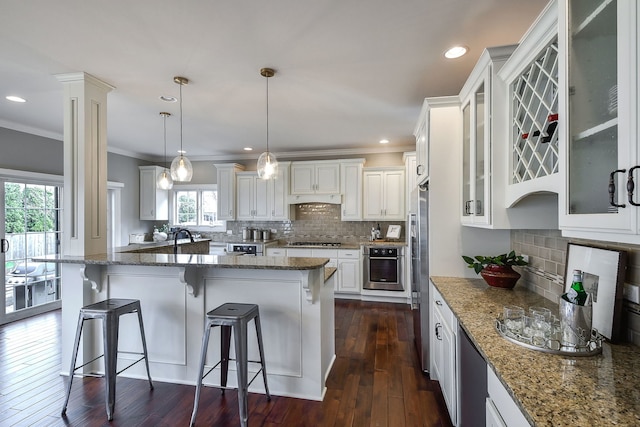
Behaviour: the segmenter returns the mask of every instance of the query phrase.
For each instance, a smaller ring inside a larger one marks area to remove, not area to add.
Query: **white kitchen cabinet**
[[[291,195],[297,195],[322,194],[336,194],[340,193],[340,164],[336,161],[301,161],[299,162],[292,162],[290,167],[291,179]]]
[[[463,127],[462,137],[463,157],[461,220],[464,225],[492,227],[492,203],[499,203],[501,199],[494,191],[503,193],[506,182],[506,174],[504,152],[505,127],[499,125],[501,121],[492,122],[492,118],[506,118],[506,86],[496,74],[514,50],[516,46],[502,46],[485,49],[460,93]]]
[[[418,175],[416,174],[417,162],[417,157],[416,152],[411,152],[407,153],[403,153],[403,158],[405,165],[405,191],[406,193],[405,210],[406,213],[416,213],[412,211],[412,202],[411,197],[413,190],[417,187],[417,183]],[[414,203],[417,208],[417,199]]]
[[[362,189],[362,175],[364,159],[340,160],[340,184],[342,196],[341,217],[341,221],[358,221],[362,220],[362,200],[363,196]]]
[[[338,277],[336,289],[337,293],[345,293],[360,294],[362,285],[362,268],[363,264],[361,256],[361,251],[356,249],[352,250],[339,250],[337,263],[338,273]]]
[[[217,202],[217,211],[219,220],[236,220],[236,173],[243,171],[245,167],[239,164],[231,163],[229,164],[215,164],[217,177],[217,191],[218,195]]]
[[[486,407],[486,423],[487,427],[522,427],[531,425],[506,389],[500,381],[491,367],[487,365],[487,381],[488,395]]]
[[[520,41],[518,46],[497,74],[507,85],[507,104],[509,121],[505,122],[508,137],[508,179],[506,185],[505,203],[507,207],[513,206],[526,196],[543,192],[558,194],[561,188],[561,181],[559,171],[559,141],[558,122],[567,118],[559,114],[558,103],[558,10],[557,1],[553,0],[548,4]],[[556,215],[548,215],[553,221],[547,228],[556,228]],[[557,208],[557,196],[547,198]]]
[[[158,166],[139,166],[140,188],[140,220],[161,220],[165,221],[169,219],[168,190],[164,190],[158,189],[156,181],[157,177],[165,168]]]
[[[431,283],[430,290],[432,331],[431,340],[431,362],[432,378],[438,380],[440,385],[447,408],[453,425],[457,425],[458,413],[458,380],[457,357],[457,342],[458,320],[435,287]]]
[[[409,171],[408,169],[407,173],[415,176],[415,181],[417,184],[421,184],[425,182],[429,175],[429,123],[430,119],[429,110],[429,102],[425,99],[414,133],[416,141],[416,162],[415,169]],[[412,187],[407,189],[410,191],[414,188]]]
[[[236,220],[268,220],[270,217],[270,205],[269,201],[271,193],[269,184],[270,180],[264,180],[258,177],[256,172],[240,172],[236,174],[237,204],[237,211]]]
[[[640,8],[635,0],[617,0],[583,1],[561,0],[559,4],[560,111],[567,116],[566,122],[560,121],[560,172],[564,180],[559,205],[560,228],[565,236],[639,244],[640,240],[638,181],[640,174],[636,168],[640,163],[640,154],[638,148],[638,61]],[[629,183],[632,195],[627,195]]]
[[[278,170],[278,174],[275,178],[267,180],[260,179],[255,172],[236,172],[236,184],[237,194],[236,198],[237,210],[236,220],[269,220],[273,221],[286,220],[290,219],[290,206],[287,202],[289,178],[289,162],[280,162]]]
[[[405,173],[404,168],[389,167],[387,168],[365,168],[363,173],[364,189],[364,204],[363,219],[368,220],[380,220],[384,221],[397,220],[405,221]]]

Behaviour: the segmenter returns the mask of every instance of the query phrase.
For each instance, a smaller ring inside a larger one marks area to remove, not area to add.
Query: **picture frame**
[[[592,327],[606,338],[615,343],[621,340],[623,331],[621,326],[622,322],[623,287],[627,258],[627,253],[621,250],[607,249],[588,245],[569,243],[567,249],[564,291],[567,292],[571,286],[573,277],[573,270],[581,270],[583,274],[583,285],[586,292],[591,293],[593,306],[592,315]]]
[[[399,239],[400,237],[401,230],[402,226],[400,225],[389,225],[388,230],[387,228],[386,238],[389,239]]]

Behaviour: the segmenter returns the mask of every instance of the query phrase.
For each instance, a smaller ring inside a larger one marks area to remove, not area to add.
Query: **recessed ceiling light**
[[[251,147],[244,147],[243,150],[246,151],[251,151],[254,149]]]
[[[21,103],[25,103],[26,101],[25,99],[18,96],[10,95],[5,97],[7,98],[6,99],[13,102]]]
[[[180,154],[186,154],[186,151],[184,150],[178,150],[176,151]]]
[[[446,58],[453,59],[458,58],[464,55],[469,51],[468,47],[464,46],[454,46],[445,52],[444,55]]]
[[[378,142],[381,144],[388,144],[389,142],[389,140],[387,139],[383,139]]]
[[[172,96],[168,96],[162,95],[159,98],[163,101],[168,102],[172,102],[170,103],[177,102],[177,98]]]

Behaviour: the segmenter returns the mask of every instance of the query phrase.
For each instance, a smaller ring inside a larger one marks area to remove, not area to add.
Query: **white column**
[[[114,87],[84,72],[56,75],[57,79],[64,84],[64,176],[63,231],[62,254],[78,256],[102,253],[106,253],[107,247],[107,95]]]

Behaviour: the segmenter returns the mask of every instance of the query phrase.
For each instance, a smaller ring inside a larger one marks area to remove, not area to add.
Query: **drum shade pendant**
[[[172,114],[165,112],[158,113],[163,116],[164,128],[164,168],[162,172],[158,175],[157,180],[157,189],[168,190],[173,187],[173,180],[167,167],[166,144],[166,118]]]
[[[180,96],[179,100],[180,110],[180,148],[179,155],[174,158],[171,164],[171,173],[172,179],[176,182],[190,182],[193,174],[193,168],[189,159],[184,155],[185,151],[183,149],[183,111],[182,107],[183,103],[182,90],[182,85],[187,85],[189,82],[188,78],[176,76],[174,78],[174,82],[180,85]]]
[[[266,80],[266,151],[259,156],[257,163],[257,173],[259,178],[267,180],[276,177],[278,173],[278,162],[275,155],[269,151],[269,100],[268,79],[275,75],[275,70],[270,68],[261,68],[260,73]]]

